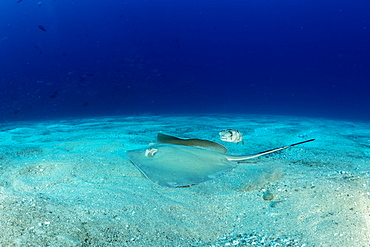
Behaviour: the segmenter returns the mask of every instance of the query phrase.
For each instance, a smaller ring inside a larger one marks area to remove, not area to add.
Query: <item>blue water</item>
[[[348,1],[340,0],[317,1],[299,0],[272,1],[250,0],[219,1],[129,0],[40,0],[10,0],[0,2],[0,120],[44,119],[83,116],[126,114],[197,113],[246,113],[279,114],[365,120],[370,120],[370,2],[365,0]]]

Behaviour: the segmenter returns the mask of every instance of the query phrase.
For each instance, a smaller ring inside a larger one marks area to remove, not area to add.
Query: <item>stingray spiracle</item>
[[[159,149],[152,148],[148,148],[147,150],[146,148],[145,155],[145,156],[150,157],[154,156],[155,154],[158,150]]]

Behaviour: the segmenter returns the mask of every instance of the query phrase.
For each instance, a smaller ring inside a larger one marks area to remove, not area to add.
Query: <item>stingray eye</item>
[[[153,148],[148,148],[147,150],[146,148],[145,155],[145,156],[149,157],[153,157],[158,150]]]

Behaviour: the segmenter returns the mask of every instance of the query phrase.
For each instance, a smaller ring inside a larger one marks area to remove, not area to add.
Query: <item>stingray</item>
[[[207,140],[195,139],[182,139],[161,134],[159,134],[158,139],[161,143],[149,145],[147,148],[125,151],[129,158],[133,163],[148,179],[157,184],[164,187],[187,187],[214,179],[220,177],[237,166],[238,164],[257,157],[273,153],[290,147],[309,142],[315,140],[312,139],[273,149],[249,155],[228,155],[222,152],[214,151],[215,143]]]
[[[218,152],[225,153],[227,152],[227,148],[220,144],[216,142],[208,141],[210,140],[198,139],[183,139],[176,137],[160,133],[157,134],[157,139],[158,143],[166,143],[182,145],[189,146],[204,148],[209,150]]]

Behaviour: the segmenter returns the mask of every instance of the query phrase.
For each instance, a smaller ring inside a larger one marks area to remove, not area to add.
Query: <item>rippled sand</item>
[[[285,239],[294,241],[295,246],[370,246],[370,201],[369,197],[370,151],[370,124],[320,119],[249,115],[205,115],[189,116],[145,116],[63,120],[57,121],[8,123],[0,125],[0,210],[1,246],[207,246],[229,244],[242,246],[242,236],[256,236],[256,246],[260,246],[267,238],[271,241]],[[313,138],[317,140],[242,164],[221,178],[188,188],[162,188],[147,180],[127,158],[124,151],[143,147],[155,141],[156,134],[160,132],[186,138],[199,138],[218,141],[220,131],[227,128],[237,129],[244,134],[244,144],[222,143],[228,147],[230,154],[250,154]]]

